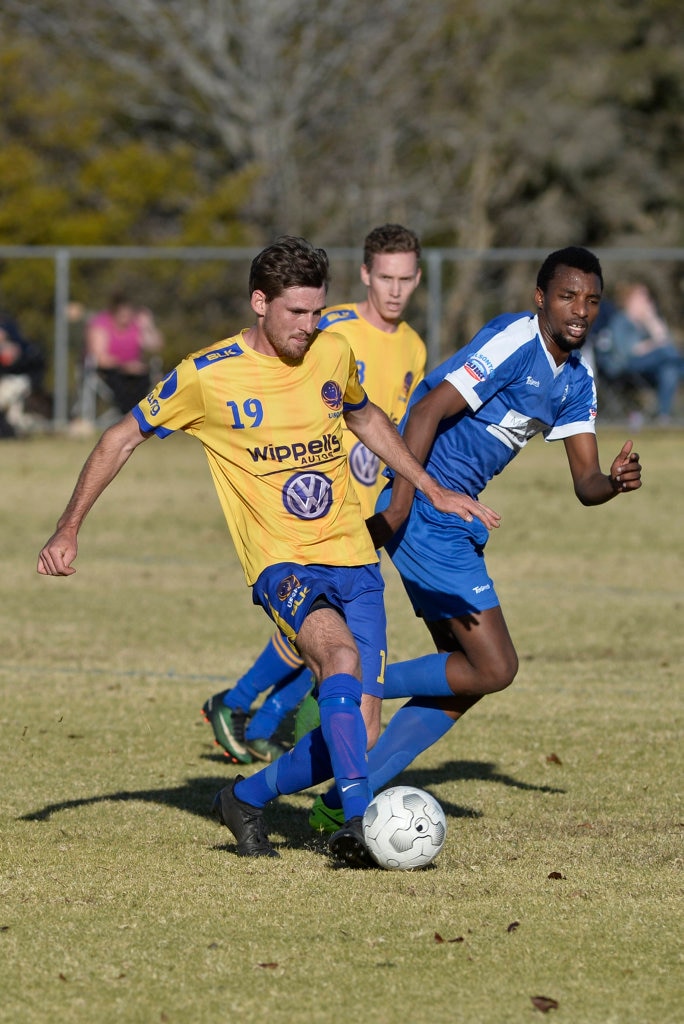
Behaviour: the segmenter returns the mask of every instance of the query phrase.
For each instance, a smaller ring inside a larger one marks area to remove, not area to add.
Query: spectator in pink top
[[[88,324],[86,336],[86,356],[89,363],[96,368],[100,376],[111,390],[115,401],[122,414],[131,410],[149,391],[152,385],[149,362],[150,358],[161,351],[163,341],[150,310],[137,308],[123,293],[116,293],[112,297],[109,309],[94,315]]]

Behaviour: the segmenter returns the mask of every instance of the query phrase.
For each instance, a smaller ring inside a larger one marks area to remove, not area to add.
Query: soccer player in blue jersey
[[[319,330],[331,330],[344,336],[354,352],[361,382],[369,398],[397,424],[403,417],[411,394],[425,374],[426,348],[416,331],[401,317],[420,280],[420,241],[414,232],[399,224],[386,224],[373,228],[364,239],[361,279],[366,291],[363,301],[326,307],[318,324]],[[273,735],[287,715],[294,711],[311,688],[311,674],[283,637],[276,632],[244,675],[239,678],[235,686],[213,695],[203,704],[202,713],[213,729],[216,742],[235,763],[249,763],[253,760],[272,761],[286,749]],[[347,429],[343,430],[343,442],[349,453],[351,472],[365,518],[372,516],[376,500],[385,483],[382,462]],[[308,731],[316,724],[317,710],[314,699],[309,697],[297,717],[296,730]],[[251,718],[249,712],[260,693],[273,688]]]
[[[580,353],[599,310],[603,285],[601,266],[596,256],[584,248],[570,247],[551,253],[539,270],[535,295],[536,313],[504,314],[487,323],[469,343],[426,377],[415,391],[400,430],[412,451],[445,487],[459,489],[476,499],[491,478],[501,472],[535,434],[542,433],[546,441],[563,441],[577,498],[585,506],[601,504],[641,487],[641,467],[631,441],[626,441],[606,475],[600,469],[595,431],[596,395],[592,372]],[[416,613],[424,619],[438,653],[387,667],[385,679],[385,698],[412,698],[396,712],[368,757],[371,791],[379,790],[450,729],[457,720],[482,697],[508,687],[517,673],[518,659],[483,555],[489,529],[479,518],[468,522],[444,515],[430,506],[407,480],[395,475],[378,500],[376,515],[368,523],[376,545],[384,545],[399,573]],[[315,801],[316,820],[329,830],[335,827],[339,795],[332,790]]]
[[[368,399],[360,383],[353,351],[341,335],[316,331],[328,285],[328,256],[302,239],[286,236],[260,252],[250,267],[250,296],[256,322],[235,336],[189,355],[119,422],[104,432],[86,462],[55,532],[40,552],[37,571],[45,575],[72,575],[79,529],[93,504],[140,444],[154,434],[162,439],[181,429],[202,442],[226,522],[253,596],[314,674],[318,685],[321,724],[281,758],[249,778],[238,777],[218,793],[213,806],[218,819],[234,833],[240,856],[279,856],[268,837],[263,820],[264,805],[281,795],[297,792],[334,776],[346,823],[329,840],[332,855],[354,866],[371,866],[360,822],[369,800],[366,748],[378,735],[387,636],[379,563],[351,479],[348,457],[342,443],[342,420],[387,464],[407,477],[442,510],[497,526],[497,514],[468,496],[445,491],[411,454],[387,415]]]

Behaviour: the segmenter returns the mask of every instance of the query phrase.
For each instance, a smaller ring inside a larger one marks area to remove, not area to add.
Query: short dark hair
[[[594,254],[585,248],[576,246],[570,246],[553,252],[547,256],[539,270],[537,277],[537,287],[545,293],[559,266],[564,266],[580,270],[588,274],[595,274],[600,282],[601,290],[603,290],[603,277],[600,262]]]
[[[287,288],[298,287],[327,288],[329,283],[329,262],[327,254],[323,249],[315,248],[304,238],[286,235],[278,238],[255,257],[251,265],[249,279],[249,291],[250,297],[256,289],[262,291],[269,302],[275,299]]]
[[[385,253],[415,252],[416,258],[420,260],[421,250],[421,245],[417,235],[412,231],[398,224],[387,224],[374,228],[366,237],[364,243],[364,264],[367,269],[371,268],[375,255]]]

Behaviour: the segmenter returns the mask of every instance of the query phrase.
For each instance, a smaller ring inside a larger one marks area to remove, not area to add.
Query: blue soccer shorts
[[[387,632],[384,602],[384,580],[377,564],[348,567],[278,563],[261,572],[252,590],[253,601],[263,608],[295,650],[297,634],[313,603],[322,597],[338,611],[344,619],[357,644],[362,670],[363,692],[382,698],[387,647]]]
[[[441,513],[420,496],[416,496],[408,520],[384,547],[398,571],[415,612],[427,622],[455,618],[484,611],[499,605],[499,600],[485,564],[484,551],[490,532],[477,518],[468,523],[455,514]],[[389,502],[392,490],[387,487],[378,498],[376,510],[381,512]]]

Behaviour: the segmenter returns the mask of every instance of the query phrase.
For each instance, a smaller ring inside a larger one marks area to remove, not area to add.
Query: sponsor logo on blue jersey
[[[481,382],[488,378],[493,372],[494,368],[489,358],[480,352],[468,358],[464,366],[465,371],[479,382]]]
[[[280,463],[290,460],[304,464],[316,464],[338,455],[342,450],[342,444],[340,438],[334,434],[325,434],[320,438],[307,442],[293,442],[289,444],[275,445],[266,445],[262,447],[246,448],[254,463],[262,461],[274,461]]]
[[[380,461],[378,457],[360,442],[353,446],[349,455],[349,462],[351,471],[355,479],[364,486],[371,487],[376,483],[378,476]]]
[[[321,389],[321,394],[324,404],[329,408],[333,410],[340,410],[342,406],[343,398],[342,390],[338,383],[334,380],[330,380],[325,383]]]
[[[284,486],[282,494],[283,503],[287,512],[300,519],[313,520],[324,517],[331,508],[333,498],[332,481],[324,474],[312,472],[299,472],[290,477]]]
[[[238,343],[233,343],[232,345],[212,350],[194,359],[194,364],[197,369],[200,370],[221,360],[244,354]]]

